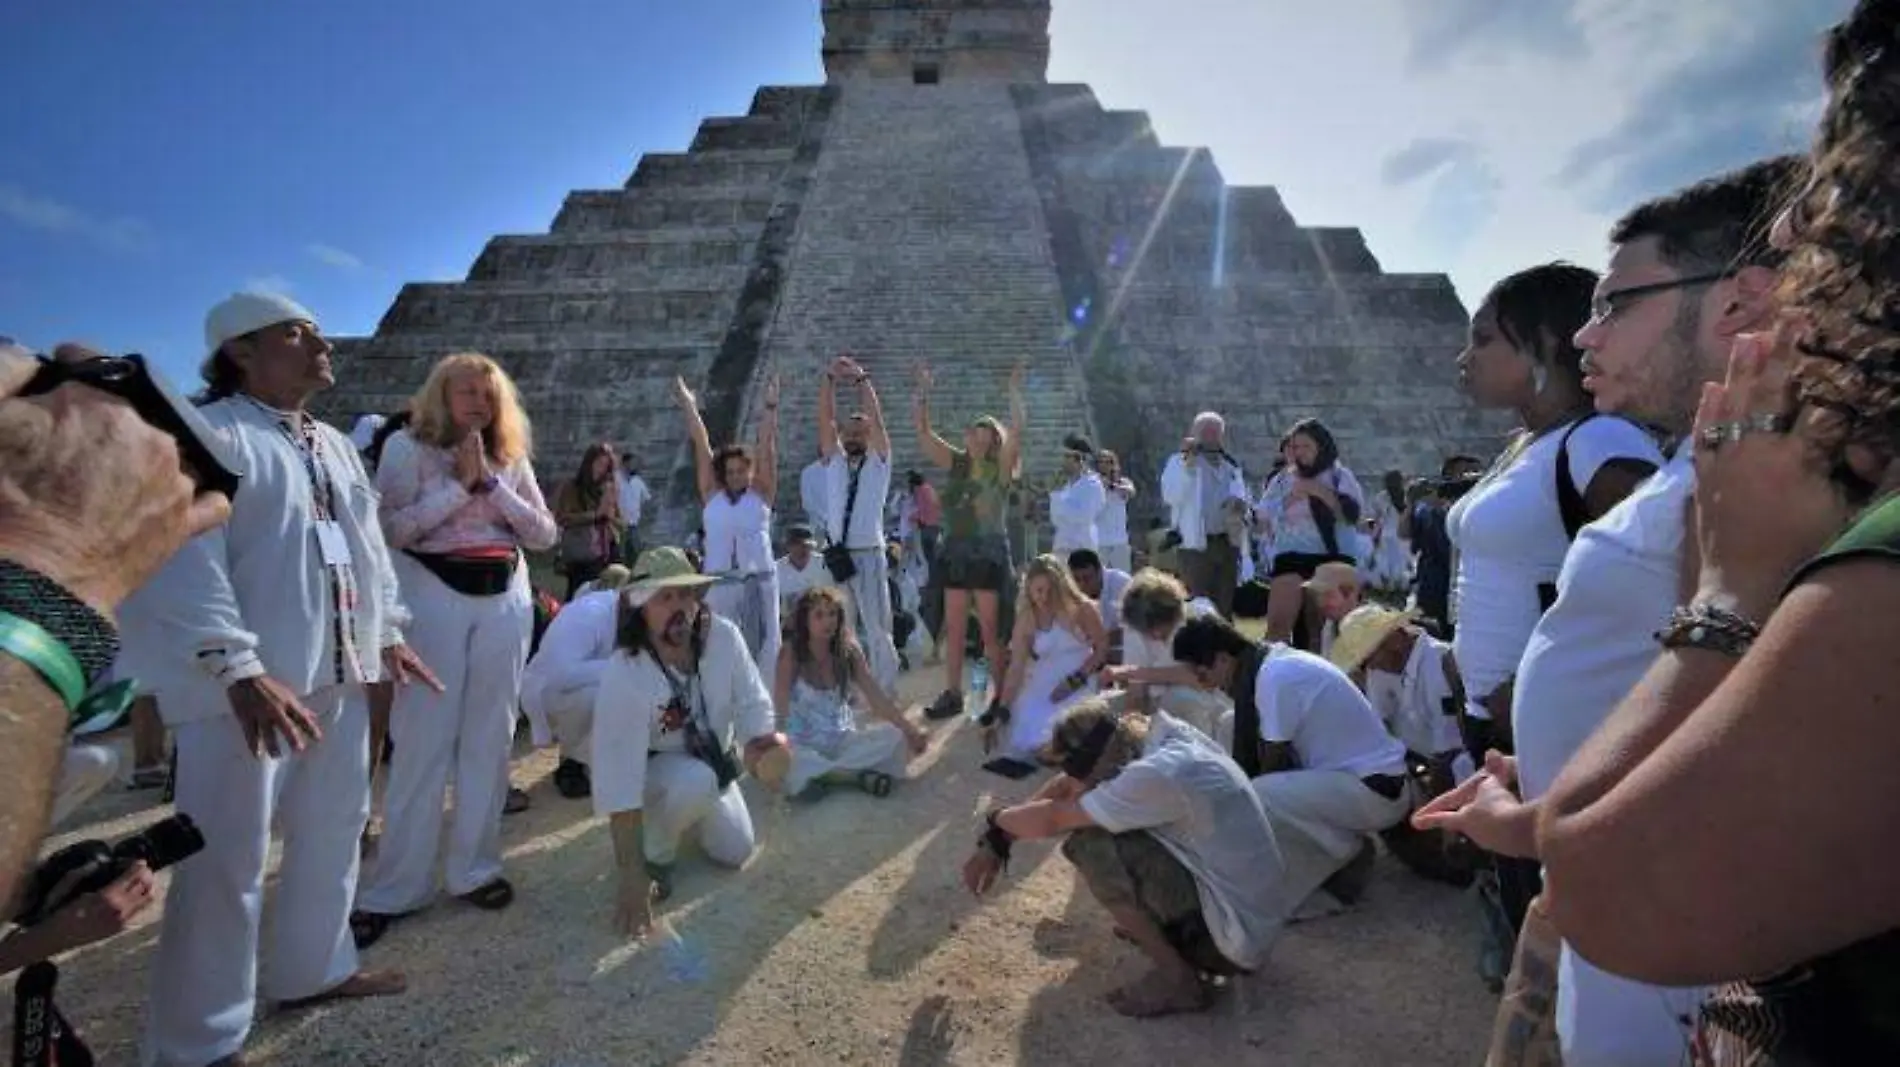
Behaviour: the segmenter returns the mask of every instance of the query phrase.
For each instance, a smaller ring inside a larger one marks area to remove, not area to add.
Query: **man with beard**
[[[368,473],[350,439],[305,412],[310,397],[334,384],[328,343],[307,310],[280,296],[243,292],[219,304],[207,315],[206,403],[199,411],[236,451],[244,474],[227,526],[194,539],[124,606],[122,620],[175,742],[177,808],[203,830],[205,850],[173,874],[155,961],[145,1063],[174,1067],[238,1063],[255,1014],[264,883],[273,826],[282,833],[283,850],[262,987],[271,999],[296,1004],[401,993],[406,982],[395,972],[361,971],[348,923],[359,872],[359,843],[369,810],[367,683],[438,683],[406,647],[400,627],[405,620]]]
[[[736,869],[750,857],[755,845],[754,827],[737,779],[748,771],[772,789],[780,789],[791,764],[787,740],[775,731],[772,698],[736,625],[704,608],[701,595],[718,578],[699,574],[682,551],[664,546],[645,552],[636,564],[620,608],[618,647],[602,677],[594,711],[592,784],[595,812],[609,818],[619,883],[616,918],[621,933],[637,938],[652,929],[652,904],[671,895],[673,867],[682,838],[693,830],[709,860]]]
[[[1043,757],[1063,772],[1024,803],[991,811],[976,851],[965,863],[962,881],[978,897],[987,893],[1007,866],[1015,842],[1066,835],[1062,848],[1096,900],[1110,913],[1118,935],[1135,945],[1153,966],[1152,971],[1109,994],[1109,1003],[1124,1016],[1147,1017],[1206,1009],[1215,980],[1257,969],[1276,940],[1288,907],[1283,893],[1285,869],[1267,813],[1240,768],[1205,735],[1164,713],[1118,715],[1106,697],[1094,697],[1069,708],[1057,723]]]
[[[867,372],[850,357],[841,355],[826,369],[819,386],[819,437],[826,473],[823,522],[827,538],[826,564],[837,577],[838,562],[848,557],[853,573],[841,582],[848,591],[854,624],[876,679],[886,692],[896,692],[899,662],[892,634],[892,612],[883,510],[891,482],[891,446],[877,393]],[[836,415],[835,387],[840,383],[856,386],[862,410],[839,425]]]
[[[1690,447],[1681,441],[1692,427],[1703,385],[1724,380],[1734,339],[1772,324],[1781,253],[1765,240],[1773,214],[1800,183],[1801,161],[1785,156],[1703,182],[1633,209],[1613,230],[1610,268],[1597,285],[1593,315],[1575,337],[1596,409],[1651,425],[1679,443],[1659,472],[1603,517],[1580,530],[1557,581],[1558,597],[1534,629],[1518,667],[1512,711],[1517,758],[1492,755],[1484,771],[1422,809],[1414,822],[1465,834],[1493,853],[1538,859],[1533,830],[1541,800],[1562,769],[1651,667],[1680,594],[1686,553],[1694,550],[1685,523],[1696,480]],[[1593,1067],[1678,1061],[1687,1039],[1677,1019],[1692,1016],[1705,991],[1656,987],[1603,972],[1560,942],[1540,904],[1532,904],[1494,1035],[1494,1063],[1540,1063],[1560,1052],[1565,1067]],[[1556,997],[1512,993],[1555,965]]]

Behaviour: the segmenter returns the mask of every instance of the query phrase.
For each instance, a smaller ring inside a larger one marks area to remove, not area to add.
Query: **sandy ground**
[[[531,753],[515,765],[516,782],[532,791],[534,808],[505,822],[506,861],[520,896],[511,910],[489,915],[452,899],[398,926],[366,955],[366,965],[406,969],[412,990],[399,998],[265,1016],[247,1049],[253,1063],[276,1065],[443,1065],[447,1067],[601,1067],[650,1064],[926,1065],[1193,1064],[1460,1067],[1481,1061],[1495,1002],[1474,976],[1475,926],[1469,901],[1455,890],[1416,879],[1383,855],[1373,892],[1355,912],[1289,928],[1263,971],[1238,981],[1208,1015],[1147,1021],[1123,1020],[1101,998],[1141,967],[1052,847],[1022,848],[1001,892],[980,905],[956,884],[982,806],[1034,790],[982,772],[974,729],[959,722],[938,730],[931,750],[889,799],[836,794],[815,805],[788,806],[748,786],[762,847],[742,872],[719,872],[695,858],[682,862],[676,898],[663,908],[663,931],[646,945],[626,946],[611,931],[610,841],[586,802],[562,800],[547,781],[552,755]],[[133,1063],[157,925],[150,920],[114,940],[76,953],[63,964],[60,1004],[106,1065]],[[110,792],[95,800],[55,843],[86,836],[117,837],[167,813],[152,794]],[[911,674],[904,685],[911,699],[926,699],[932,678]]]

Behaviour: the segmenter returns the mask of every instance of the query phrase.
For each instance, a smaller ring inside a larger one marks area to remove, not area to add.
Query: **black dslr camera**
[[[1471,490],[1481,479],[1482,475],[1475,473],[1449,477],[1441,477],[1433,480],[1431,484],[1436,495],[1447,503],[1455,502]]]
[[[153,373],[143,355],[133,354],[120,357],[100,357],[72,363],[41,357],[39,369],[20,392],[21,397],[48,393],[71,381],[95,388],[125,400],[146,423],[174,437],[186,468],[201,492],[217,492],[229,498],[236,492],[242,473],[229,446],[205,421],[192,404],[178,395],[161,375]]]
[[[96,840],[80,841],[53,854],[33,873],[24,891],[19,911],[11,920],[21,926],[36,925],[83,895],[99,891],[118,879],[136,862],[143,861],[154,873],[202,851],[206,840],[190,818],[182,814],[166,818],[111,845]],[[92,1067],[95,1059],[54,1004],[53,995],[58,978],[57,966],[46,960],[27,967],[16,984],[12,1063],[18,1067]]]

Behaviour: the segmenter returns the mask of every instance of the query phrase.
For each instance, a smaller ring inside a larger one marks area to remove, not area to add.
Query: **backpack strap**
[[[1568,446],[1571,436],[1583,425],[1598,417],[1598,412],[1592,411],[1577,419],[1562,435],[1556,459],[1556,493],[1559,512],[1567,540],[1573,542],[1581,528],[1590,521],[1588,510],[1582,491],[1576,485],[1570,471]]]

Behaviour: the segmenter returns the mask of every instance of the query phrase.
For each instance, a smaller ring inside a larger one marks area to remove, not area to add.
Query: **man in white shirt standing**
[[[1239,501],[1241,507],[1251,507],[1241,466],[1224,449],[1224,419],[1214,412],[1204,412],[1196,417],[1180,451],[1169,458],[1162,475],[1161,493],[1172,513],[1179,542],[1181,570],[1191,593],[1211,599],[1224,616],[1231,616],[1233,597],[1239,581],[1240,547],[1228,532],[1229,501]]]
[[[350,439],[304,412],[308,399],[334,383],[328,344],[308,311],[280,296],[244,293],[213,307],[206,320],[208,404],[198,410],[238,454],[244,474],[227,526],[194,539],[126,604],[123,615],[176,744],[176,808],[198,822],[206,850],[173,874],[156,956],[143,1063],[173,1067],[240,1063],[257,1002],[260,909],[273,822],[284,841],[263,989],[269,997],[294,1004],[401,993],[406,981],[394,971],[360,971],[348,922],[359,871],[359,841],[369,812],[368,721],[363,685],[384,678],[440,686],[404,644],[400,626],[405,621],[369,478]]]
[[[775,731],[772,698],[736,625],[705,608],[702,594],[717,578],[699,574],[681,550],[664,546],[642,554],[625,593],[625,617],[618,645],[602,677],[595,707],[592,743],[594,812],[609,819],[618,878],[616,920],[622,934],[638,938],[652,929],[652,904],[671,895],[671,874],[683,836],[694,831],[706,856],[719,865],[738,868],[755,848],[755,833],[738,778],[749,772],[774,791],[781,788],[792,763],[787,741]]]
[[[1649,669],[1660,651],[1655,639],[1680,601],[1685,552],[1694,550],[1684,525],[1696,482],[1690,446],[1682,441],[1662,468],[1605,516],[1580,530],[1558,577],[1556,602],[1542,616],[1519,662],[1512,711],[1518,758],[1488,760],[1486,770],[1421,810],[1417,824],[1463,832],[1491,851],[1527,859],[1538,856],[1533,832],[1540,800],[1564,766]],[[1657,427],[1680,441],[1692,427],[1702,385],[1724,380],[1734,338],[1771,325],[1781,253],[1761,238],[1802,172],[1799,160],[1787,156],[1755,164],[1637,207],[1613,227],[1610,268],[1596,288],[1596,313],[1577,335],[1585,378],[1598,410]],[[1564,945],[1558,951],[1554,1033],[1566,1067],[1593,1067],[1678,1061],[1690,1037],[1678,1020],[1692,1015],[1707,991],[1650,986],[1599,970]],[[1520,961],[1536,926],[1553,942],[1556,934],[1535,906],[1520,940]]]
[[[883,508],[891,483],[891,447],[879,399],[868,373],[848,356],[840,356],[826,369],[819,385],[819,438],[827,474],[824,521],[827,540],[827,559],[847,553],[853,572],[842,584],[847,589],[856,627],[874,675],[886,692],[896,692],[899,664],[892,632],[892,613]],[[862,410],[841,423],[837,420],[835,391],[838,384],[855,385]]]
[[[1124,1016],[1147,1017],[1204,1010],[1211,1002],[1211,979],[1253,972],[1266,959],[1288,911],[1283,860],[1269,818],[1240,768],[1206,736],[1167,715],[1119,715],[1102,696],[1065,711],[1043,756],[1063,771],[1026,802],[991,811],[976,850],[964,865],[963,882],[975,895],[985,895],[1006,868],[1015,842],[1067,835],[1061,848],[1116,927],[1154,965],[1150,972],[1109,994],[1109,1003]]]
[[[1051,551],[1061,559],[1078,550],[1094,551],[1099,545],[1097,521],[1107,498],[1103,483],[1094,469],[1094,449],[1086,439],[1073,434],[1065,438],[1062,459],[1062,482],[1049,492],[1049,512],[1054,531]]]
[[[778,559],[775,564],[783,624],[789,634],[792,621],[791,607],[797,597],[812,588],[829,587],[836,585],[815,548],[815,539],[811,527],[802,523],[790,525],[786,532],[786,554]]]
[[[636,470],[631,446],[624,446],[619,450],[623,466],[617,476],[618,504],[625,524],[625,535],[623,541],[623,556],[629,565],[638,558],[641,548],[638,532],[643,520],[643,512],[652,495],[648,485]]]
[[[616,644],[620,590],[631,577],[628,568],[617,565],[607,568],[591,589],[578,595],[555,615],[543,635],[538,649],[523,671],[520,702],[531,724],[536,746],[559,740],[561,758],[552,776],[557,791],[571,800],[591,795],[590,744],[594,707],[602,675]]]
[[[1397,824],[1411,812],[1413,801],[1403,743],[1391,735],[1352,680],[1328,661],[1282,644],[1256,644],[1220,617],[1188,620],[1173,638],[1174,657],[1194,669],[1202,685],[1227,691],[1235,709],[1220,737],[1250,776],[1274,825],[1286,862],[1289,899],[1303,903],[1303,917],[1318,916],[1355,903],[1368,881],[1376,851],[1370,836]]]

